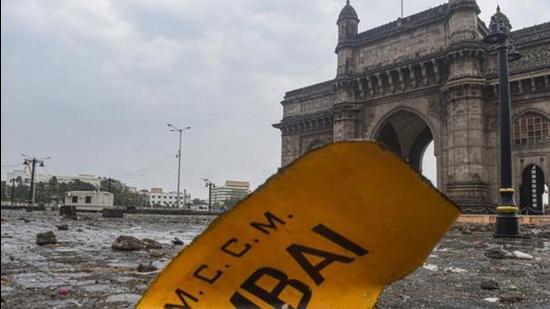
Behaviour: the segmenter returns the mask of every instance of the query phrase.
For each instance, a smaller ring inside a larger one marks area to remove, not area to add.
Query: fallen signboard
[[[332,144],[309,153],[278,173],[232,210],[219,218],[187,248],[174,258],[151,285],[138,304],[138,308],[278,308],[286,305],[290,308],[358,308],[374,306],[384,286],[404,277],[420,266],[460,213],[459,209],[404,162],[389,151],[372,142],[344,142]]]

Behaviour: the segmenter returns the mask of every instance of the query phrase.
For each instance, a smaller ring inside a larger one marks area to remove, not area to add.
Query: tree
[[[1,199],[2,201],[9,200],[9,199],[8,187],[6,181],[1,181]]]

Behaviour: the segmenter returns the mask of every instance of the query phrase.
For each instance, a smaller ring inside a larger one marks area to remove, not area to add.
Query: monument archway
[[[421,173],[424,154],[428,146],[434,139],[432,130],[426,121],[415,112],[405,109],[400,109],[388,114],[377,126],[374,132],[374,139],[384,145],[403,158],[416,170]]]
[[[378,140],[401,156],[417,170],[423,172],[422,158],[432,140],[437,170],[437,187],[459,206],[464,213],[492,213],[499,202],[500,176],[499,112],[498,63],[495,51],[481,43],[490,31],[478,16],[480,11],[475,1],[452,1],[387,24],[359,32],[359,16],[348,2],[338,17],[338,31],[336,76],[318,83],[288,91],[282,100],[283,118],[273,126],[281,131],[281,165],[286,166],[312,149],[329,143],[350,140]],[[512,105],[512,113],[515,117],[512,154],[514,179],[513,188],[519,191],[523,169],[531,164],[537,164],[550,179],[550,70],[547,65],[548,53],[540,52],[548,50],[550,39],[550,22],[511,32],[515,47],[524,57],[510,67],[510,90]],[[514,197],[519,201],[519,193]]]

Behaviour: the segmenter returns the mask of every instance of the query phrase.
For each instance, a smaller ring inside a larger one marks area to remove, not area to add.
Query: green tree
[[[8,186],[7,185],[6,181],[1,181],[1,200],[4,201],[9,200]]]

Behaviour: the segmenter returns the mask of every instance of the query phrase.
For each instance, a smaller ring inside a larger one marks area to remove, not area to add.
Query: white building
[[[177,207],[177,192],[165,192],[160,188],[152,188],[150,192],[147,193],[149,204],[152,207],[173,208]],[[185,190],[182,192],[180,192],[181,203],[180,204],[180,208],[184,208],[184,205],[189,205],[191,198],[190,194],[187,194]]]
[[[206,203],[199,203],[197,204],[193,204],[189,205],[189,209],[193,211],[209,212],[208,211],[208,204]]]
[[[224,186],[214,187],[212,190],[212,205],[219,207],[223,207],[226,201],[233,200],[239,201],[245,198],[250,192],[250,186],[249,182],[243,181],[239,181],[227,180]]]
[[[71,206],[75,206],[79,209],[92,210],[100,210],[106,207],[113,207],[114,201],[114,196],[111,192],[95,191],[70,191],[66,192],[65,199],[65,205]]]
[[[97,188],[99,188],[100,184],[100,178],[94,175],[83,174],[79,174],[76,176],[52,175],[35,173],[35,183],[42,182],[49,182],[52,177],[56,177],[58,183],[69,183],[76,180],[91,184]],[[22,170],[14,170],[6,173],[6,182],[9,182],[13,179],[21,178],[22,182],[26,184],[30,184],[31,178],[31,174],[29,169],[24,169]]]

